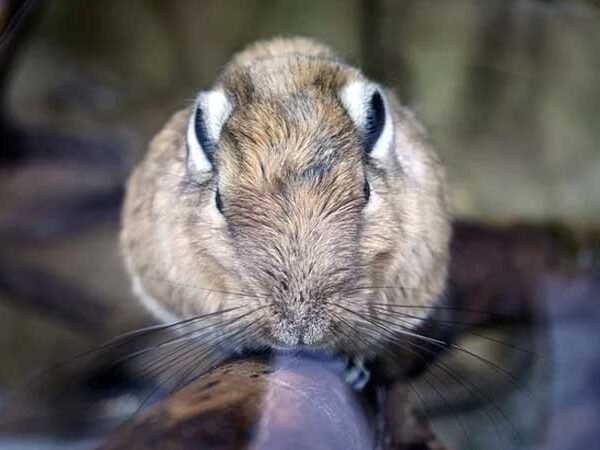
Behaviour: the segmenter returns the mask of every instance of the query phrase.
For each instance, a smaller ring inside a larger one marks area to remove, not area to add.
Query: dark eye
[[[223,213],[222,208],[222,202],[220,193],[218,189],[216,191],[215,199],[215,203],[216,207],[219,211],[219,212]]]
[[[365,179],[364,183],[363,192],[365,203],[366,204],[367,204],[370,198],[370,191],[371,193],[370,185],[367,179]]]

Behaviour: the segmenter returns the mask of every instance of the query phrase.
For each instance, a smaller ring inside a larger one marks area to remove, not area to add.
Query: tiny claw
[[[365,366],[363,357],[353,357],[348,359],[346,367],[344,371],[344,378],[347,383],[356,391],[362,391],[369,381],[370,379],[370,372]]]

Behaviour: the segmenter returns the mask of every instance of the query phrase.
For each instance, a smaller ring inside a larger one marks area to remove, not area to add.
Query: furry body
[[[370,359],[389,353],[398,337],[418,328],[444,291],[448,259],[449,221],[443,170],[418,121],[390,92],[367,79],[360,71],[339,59],[331,50],[309,39],[275,39],[255,44],[233,57],[207,95],[201,95],[197,103],[175,114],[151,143],[147,154],[130,178],[123,215],[122,250],[137,293],[158,318],[166,321],[229,310],[250,311],[227,326],[246,333],[234,346],[248,348],[312,348]],[[405,314],[402,322],[390,318],[400,306]]]

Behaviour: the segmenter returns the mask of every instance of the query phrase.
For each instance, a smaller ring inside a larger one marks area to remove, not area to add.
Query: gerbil
[[[395,95],[338,58],[329,48],[305,38],[260,41],[234,56],[210,90],[201,92],[193,105],[176,113],[151,143],[148,153],[129,179],[123,218],[122,249],[138,297],[162,321],[175,321],[222,311],[214,332],[222,336],[217,345],[236,351],[242,349],[318,349],[368,360],[388,356],[396,341],[420,327],[440,298],[445,287],[450,229],[443,169],[413,114],[401,105]],[[204,334],[195,337],[215,343],[215,336]],[[397,321],[398,307],[406,315]]]

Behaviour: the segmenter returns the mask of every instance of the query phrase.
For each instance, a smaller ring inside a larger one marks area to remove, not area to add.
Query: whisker
[[[377,328],[383,335],[388,337],[390,341],[404,349],[407,345],[414,347],[421,351],[425,351],[435,355],[434,351],[415,342],[402,339],[392,331],[383,325],[391,323],[388,321],[382,321],[377,318],[365,316],[361,316],[358,312],[343,308],[350,312],[357,315],[364,321]],[[506,413],[477,386],[472,383],[470,383],[475,390],[479,393],[479,398],[483,400],[494,407],[494,408],[512,428],[514,433],[523,441],[522,437]],[[474,395],[473,390],[465,384],[464,380],[459,376],[455,374],[453,370],[439,360],[434,364],[438,367],[442,367],[444,371],[450,375],[470,393]],[[443,346],[443,348],[461,350],[461,347],[438,340],[432,340],[428,337],[413,333],[414,337],[436,346]],[[488,361],[477,354],[478,359],[482,362]],[[517,380],[512,380],[517,386],[522,385]],[[490,363],[504,372],[504,370],[490,362]],[[404,332],[398,332],[398,334],[404,334]],[[424,357],[418,355],[419,359]],[[472,352],[467,352],[473,356]]]
[[[421,335],[414,333],[415,337],[419,336],[422,340],[426,340],[433,345],[447,349],[453,349],[464,353],[472,357],[491,368],[497,373],[510,381],[529,395],[532,400],[535,400],[535,396],[529,387],[528,387],[515,378],[514,375],[493,362],[459,345],[435,339],[433,340],[427,336]],[[404,329],[413,329],[411,328],[393,321],[386,321],[384,323],[396,325]],[[396,319],[405,323],[411,324],[410,322],[400,319]],[[371,319],[374,320],[381,321],[382,319],[374,317]]]
[[[484,413],[488,418],[494,427],[500,439],[502,436],[501,429],[494,415],[490,412],[488,408],[492,407],[510,426],[515,436],[523,443],[524,440],[514,424],[503,409],[480,389],[476,384],[459,375],[453,370],[445,364],[438,360],[432,366],[428,373],[435,376],[433,370],[437,368],[444,371],[448,375],[472,396],[483,403]],[[441,377],[436,376],[439,380]]]
[[[180,357],[186,354],[185,350],[198,344],[195,340],[190,340],[171,353],[168,360],[160,360],[160,365],[157,367],[153,367],[144,374],[141,378],[148,377],[151,373],[154,379],[163,375],[166,371],[172,367],[172,363],[179,362]],[[159,391],[161,391],[177,376],[177,372],[175,372],[171,375],[166,377],[163,381],[159,381],[155,388],[152,391],[140,404],[131,417],[135,417]],[[212,353],[213,349],[203,346],[200,353],[204,357]],[[190,365],[186,375],[192,372],[196,368],[192,365]],[[153,364],[157,362],[156,359]]]
[[[357,334],[352,332],[352,327],[343,317],[335,316],[329,312],[325,312],[328,316],[330,318],[342,326],[340,330],[335,330],[347,339],[347,345],[351,344],[357,340],[367,344],[372,343],[364,340],[362,333]],[[348,349],[347,347],[343,350],[347,351]],[[346,329],[350,331],[346,332]]]
[[[442,401],[450,411],[461,430],[466,439],[471,450],[475,449],[475,446],[470,436],[464,423],[460,418],[460,416],[456,406],[451,403],[435,385],[434,383],[427,379],[427,374],[420,378],[425,382]],[[409,382],[409,387],[410,385],[413,391],[420,399],[422,404],[426,409],[425,403],[422,397],[418,394],[418,390],[411,385],[413,384]],[[442,380],[436,376],[437,381],[444,384],[444,380]],[[418,356],[418,352],[414,351],[410,352]],[[406,348],[404,350],[410,351],[410,349]]]
[[[434,416],[431,413],[423,397],[419,391],[410,380],[403,381],[417,398],[423,409],[423,412],[427,421],[431,424]],[[470,436],[469,436],[463,423],[459,419],[457,415],[455,415],[455,420],[459,421],[462,432],[465,436],[465,438],[469,441],[471,449],[473,449],[473,445],[470,441]],[[431,383],[423,377],[422,379],[435,391],[431,385]],[[442,401],[448,401],[443,396]]]
[[[191,369],[184,375],[179,383],[175,386],[174,390],[178,390],[183,386],[192,381],[202,374],[206,370],[206,366],[208,361],[204,361],[205,365],[198,366],[197,364],[200,360],[204,359],[204,355],[197,355],[192,360],[190,365]],[[244,342],[248,336],[252,336],[257,326],[260,322],[256,323],[249,323],[244,327],[226,338],[233,349],[239,344]],[[214,361],[209,364],[214,365]]]
[[[205,335],[215,333],[214,328],[216,326],[228,326],[251,313],[247,313],[222,323],[218,323],[208,324],[209,329],[201,330],[193,330],[182,335],[178,334],[174,338],[140,350],[126,355],[111,363],[110,368],[142,356],[150,352],[158,350],[171,345],[175,345],[183,341],[189,341],[203,337]]]
[[[462,351],[483,363],[487,364],[494,369],[500,374],[507,378],[517,386],[523,389],[531,395],[533,395],[527,387],[518,382],[513,375],[494,363],[456,344],[452,344],[444,341],[420,334],[414,332],[414,325],[410,322],[396,317],[392,317],[397,320],[388,320],[377,317],[371,317],[367,315],[363,315],[356,311],[338,304],[330,302],[326,302],[329,304],[337,307],[353,314],[368,322],[372,322],[376,320],[381,323],[393,325],[402,328],[402,331],[398,331],[398,333],[414,337],[444,348]],[[411,325],[409,326],[399,324],[398,321]]]
[[[454,372],[450,367],[438,360],[432,365],[435,367],[440,367],[466,390],[471,395],[493,406],[497,413],[501,415],[504,419],[511,427],[516,435],[520,437],[520,434],[503,409],[499,406],[479,389],[476,385],[471,382],[467,385],[462,377]],[[401,340],[390,331],[381,325],[373,324],[383,333],[389,337],[398,345],[405,350],[415,355],[424,362],[424,357],[415,350],[410,350],[407,345],[420,351],[424,351],[430,354],[436,354],[432,350],[415,342]],[[485,412],[488,417],[494,426],[497,427],[497,421],[486,408]],[[475,394],[473,388],[480,394],[478,395]],[[453,405],[448,405],[453,410]]]
[[[459,345],[438,340],[437,342],[430,342],[434,345],[441,345],[445,348],[460,351],[474,358],[480,362],[490,367],[500,375],[506,378],[529,395],[532,400],[536,399],[530,388],[524,385],[509,372],[493,362]],[[402,322],[410,324],[407,320]],[[402,327],[407,327],[404,325],[398,325]],[[401,321],[403,319],[397,319]]]
[[[432,370],[437,367],[442,370],[465,389],[471,395],[482,400],[484,404],[488,404],[508,423],[516,437],[522,442],[524,442],[524,440],[516,427],[505,411],[480,388],[474,383],[465,379],[459,375],[446,364],[439,360],[434,362],[429,372],[431,374],[433,374]],[[433,351],[416,343],[407,342],[405,343],[430,354],[436,354]],[[494,417],[486,408],[485,413],[488,417],[496,429],[499,435],[501,435],[498,425]]]
[[[27,17],[34,9],[39,0],[27,0],[21,3],[11,19],[10,23],[5,24],[5,29],[0,36],[0,50],[4,51],[5,47],[18,31],[19,28]]]
[[[148,275],[147,278],[152,279],[156,281],[162,282],[166,282],[175,286],[210,292],[233,296],[244,297],[263,299],[267,299],[270,297],[264,296],[259,296],[259,295],[228,291],[206,288],[194,285],[184,283],[164,278],[153,277]]]
[[[206,349],[194,355],[193,353],[189,358],[189,362],[185,363],[185,365],[189,365],[190,369],[181,377],[179,382],[174,386],[173,391],[176,391],[191,382],[199,376],[200,376],[208,370],[210,365],[214,367],[219,363],[225,361],[229,355],[222,355],[226,357],[208,359],[206,355],[211,355],[210,349]],[[242,328],[237,330],[226,337],[230,346],[233,348],[246,341],[248,337],[253,335],[256,329],[257,323],[249,323]]]
[[[164,356],[159,354],[156,358],[149,362],[153,364],[159,359],[162,366],[166,366],[171,363],[189,347],[200,344],[203,349],[214,351],[214,343],[228,339],[229,334],[215,332],[214,325],[217,325],[221,327],[227,327],[242,319],[251,315],[264,308],[265,307],[259,307],[220,324],[211,324],[211,329],[204,330],[206,334],[213,334],[208,341],[201,341],[196,334],[199,331],[195,330],[185,336],[179,336],[174,340],[149,348],[145,352],[153,351],[162,348],[164,348],[165,344],[172,345],[175,340],[175,343],[183,341],[183,345],[170,354],[176,358],[171,358],[165,361]],[[153,365],[152,367],[141,368],[145,370],[150,369],[150,373],[156,369]]]
[[[33,385],[40,382],[53,373],[66,368],[73,367],[76,363],[89,357],[98,356],[103,352],[116,350],[134,342],[137,339],[147,337],[157,333],[174,331],[178,328],[183,328],[200,321],[216,317],[226,313],[235,311],[242,308],[242,306],[236,307],[196,316],[170,323],[153,325],[130,331],[109,340],[98,346],[79,353],[65,360],[56,363],[44,369],[22,383],[20,387],[15,387],[12,392],[12,396],[17,396],[21,393],[28,392]]]
[[[513,315],[495,312],[462,307],[458,306],[424,305],[390,303],[383,303],[369,302],[369,304],[380,306],[385,306],[395,308],[415,309],[436,310],[461,312],[484,315],[501,319],[514,319]],[[414,288],[403,286],[361,286],[352,288],[339,290],[342,293],[348,293],[363,290],[398,290],[402,292],[409,290],[424,290],[419,288]]]
[[[425,305],[404,304],[390,303],[384,303],[368,302],[374,306],[383,306],[391,308],[408,309],[418,309],[438,311],[449,311],[461,313],[477,314],[493,318],[504,319],[513,319],[513,317],[507,314],[496,313],[488,311],[465,308],[454,306]]]
[[[454,329],[450,324],[466,325],[464,326],[472,325],[465,322],[446,320],[440,320],[428,317],[423,317],[401,312],[387,310],[387,307],[375,305],[369,304],[369,307],[379,314],[382,314],[392,318],[397,318],[398,315],[409,318],[424,320],[435,323],[447,329]],[[521,352],[546,361],[552,361],[549,357],[541,355],[531,350],[520,347],[505,341],[488,336],[469,329],[460,329],[460,333],[463,334],[473,335],[513,350]],[[347,304],[352,305],[352,302],[346,301]],[[411,323],[407,321],[404,323]]]
[[[449,348],[462,352],[474,358],[484,364],[490,367],[500,375],[504,377],[509,379],[514,385],[518,387],[522,390],[529,396],[531,400],[537,400],[534,394],[528,386],[522,383],[512,374],[500,366],[493,362],[463,347],[456,344],[449,344]]]
[[[420,335],[411,331],[404,329],[398,332],[404,335],[413,337],[427,341],[433,343],[437,343],[441,345],[447,345],[445,342],[438,339]],[[362,319],[366,318],[359,313],[353,310],[337,304],[337,307],[346,311],[352,314],[356,315]],[[382,319],[378,318],[377,320],[385,322],[389,324],[397,325],[396,323]]]
[[[234,336],[242,334],[238,329],[236,332],[230,335],[222,336],[215,336],[207,346],[203,344],[200,352],[192,356],[188,356],[188,360],[193,364],[185,363],[184,366],[190,366],[183,376],[176,371],[158,384],[149,395],[138,407],[131,417],[135,417],[159,391],[164,389],[176,376],[181,376],[173,389],[168,390],[173,392],[179,389],[182,385],[186,384],[190,375],[197,371],[199,372],[195,377],[208,370],[208,366],[222,362],[227,358],[224,354],[214,351],[214,345],[209,345],[216,341],[215,337],[229,339]],[[144,374],[144,377],[152,373],[154,377],[162,376],[170,367],[172,363],[178,360],[180,356],[186,354],[185,350],[198,344],[195,340],[190,340],[169,355],[169,360],[160,362],[163,363],[158,367],[153,367],[149,373]],[[201,358],[204,362],[202,366],[196,366],[195,362],[200,360]],[[211,356],[218,356],[220,357],[209,359]]]
[[[454,417],[462,431],[471,448],[474,448],[472,441],[463,422],[461,420],[455,409],[455,408],[429,380],[422,378],[442,400],[453,413]],[[389,356],[392,360],[396,360],[396,355],[386,346],[381,346],[378,340],[371,340],[371,343],[380,348],[381,351]],[[399,343],[400,347],[404,350],[416,355],[419,359],[424,359],[419,353],[405,345]],[[416,390],[410,381],[407,381],[408,385],[416,394],[420,399],[426,411],[427,411],[427,407],[424,401],[420,395]],[[360,333],[361,338],[363,337],[373,337],[373,332],[371,329],[367,328],[365,333]],[[340,319],[342,324],[344,324],[352,333],[353,327],[344,319]],[[358,327],[365,327],[365,325],[359,322]],[[351,338],[355,338],[352,334]]]
[[[383,307],[378,306],[373,308],[376,311],[381,314],[386,314],[390,316],[400,315],[404,317],[425,320],[449,329],[453,329],[452,325],[461,325],[467,327],[472,326],[472,323],[450,320],[445,320],[435,319],[427,316],[423,317],[401,312],[391,311],[387,310]],[[461,334],[467,334],[472,335],[517,351],[528,354],[537,358],[542,358],[546,360],[550,359],[531,350],[520,347],[505,341],[482,334],[466,328],[461,328],[460,330]]]

